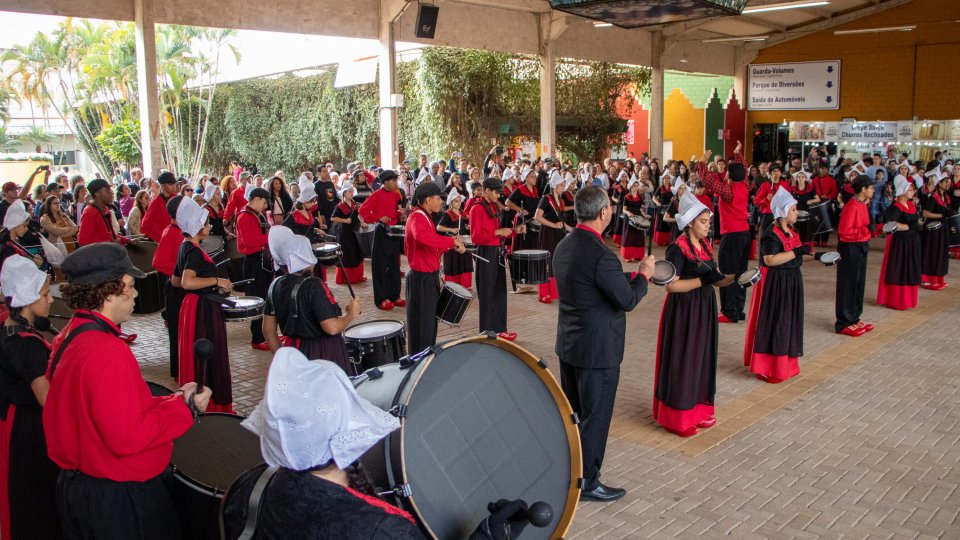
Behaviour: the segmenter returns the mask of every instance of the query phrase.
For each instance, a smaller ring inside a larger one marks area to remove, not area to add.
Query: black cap
[[[434,182],[430,181],[421,183],[416,189],[413,196],[413,203],[416,205],[420,205],[428,198],[434,196],[439,196],[443,193],[440,187]]]
[[[394,170],[386,169],[381,171],[378,176],[378,180],[380,183],[384,183],[390,180],[397,179],[398,175]]]
[[[180,195],[172,197],[166,202],[166,212],[170,215],[171,219],[176,219],[176,214],[180,204],[184,198]]]
[[[260,198],[268,200],[270,199],[270,194],[266,189],[262,188],[254,188],[250,193],[248,198],[248,202],[252,202],[256,198]]]
[[[71,285],[82,285],[107,283],[126,274],[136,278],[143,278],[147,275],[133,265],[125,248],[117,244],[108,242],[99,242],[78,248],[67,256],[60,267]]]
[[[177,182],[176,176],[170,171],[164,171],[160,173],[157,179],[158,183],[163,184],[176,184]]]
[[[46,187],[46,192],[50,192],[56,190],[54,189],[59,189],[63,187],[61,186],[55,182],[50,182]]]
[[[482,186],[483,188],[495,191],[500,191],[503,187],[503,182],[499,179],[495,177],[488,177],[483,181]]]
[[[91,196],[95,194],[102,189],[109,189],[110,185],[106,180],[102,179],[95,179],[90,182],[86,186],[88,191]]]

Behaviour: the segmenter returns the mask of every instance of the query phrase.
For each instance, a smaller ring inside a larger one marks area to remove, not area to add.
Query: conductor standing
[[[555,351],[560,360],[561,386],[574,411],[578,414],[583,456],[583,489],[580,500],[614,501],[624,497],[625,490],[600,484],[600,472],[619,379],[624,350],[626,322],[625,312],[635,308],[647,292],[648,280],[654,271],[654,256],[648,256],[641,261],[637,274],[624,273],[620,260],[603,242],[601,234],[610,223],[613,213],[608,196],[600,187],[589,186],[579,191],[575,199],[576,228],[557,245],[553,259],[553,266],[560,297],[557,334]]]

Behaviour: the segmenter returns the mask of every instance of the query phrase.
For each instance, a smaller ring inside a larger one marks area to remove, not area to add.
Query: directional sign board
[[[840,108],[840,60],[829,61],[764,64],[752,64],[748,66],[748,110],[834,110]]]

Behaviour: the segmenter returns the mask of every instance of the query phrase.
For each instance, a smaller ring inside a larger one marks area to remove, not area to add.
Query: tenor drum
[[[741,287],[746,288],[756,284],[761,280],[762,276],[760,269],[757,267],[752,267],[745,272],[736,280]]]
[[[459,326],[473,298],[471,291],[456,283],[449,282],[445,283],[438,299],[437,312],[437,319],[452,326]]]
[[[395,237],[399,237],[401,238],[405,236],[405,224],[400,224],[396,225],[392,225],[384,226],[386,231],[387,236]]]
[[[221,307],[225,321],[230,322],[248,322],[262,317],[264,309],[265,303],[264,299],[258,297],[246,296],[231,296],[226,299],[234,305],[222,304]]]
[[[510,262],[510,270],[513,281],[517,283],[528,284],[540,284],[547,283],[549,279],[547,268],[547,264],[549,252],[545,250],[518,250],[513,253]]]
[[[209,236],[201,240],[200,246],[204,251],[213,261],[219,267],[228,261],[229,259],[226,253],[225,241],[222,237],[216,236]]]
[[[635,229],[644,231],[649,230],[651,224],[650,220],[638,215],[635,215],[628,218],[627,217],[629,225]]]
[[[171,463],[174,470],[174,481],[171,486],[171,494],[178,512],[183,540],[212,540],[220,538],[219,511],[224,493],[243,472],[262,464],[259,437],[241,426],[243,417],[224,413],[209,413],[199,415],[197,422],[183,435],[175,440]]]
[[[163,289],[164,279],[153,267],[153,259],[158,246],[155,242],[146,241],[130,242],[125,246],[129,257],[133,265],[145,273],[147,277],[135,279],[135,286],[138,293],[134,307],[134,314],[152,314],[161,311],[164,305]]]
[[[522,537],[528,540],[544,540],[563,537],[572,522],[579,497],[579,483],[582,472],[580,440],[574,414],[553,374],[533,354],[518,346],[502,340],[479,336],[444,343],[437,352],[420,356],[416,361],[387,365],[353,380],[358,393],[377,407],[401,415],[401,427],[365,453],[360,460],[375,487],[388,491],[399,485],[403,493],[393,496],[400,507],[414,514],[426,535],[437,539],[466,538],[488,514],[487,503],[501,499],[548,502],[554,513],[552,521],[544,528],[526,527]]]
[[[331,242],[325,242],[312,244],[312,249],[314,254],[319,262],[326,266],[336,265],[341,255],[341,247],[339,243]]]
[[[833,231],[831,217],[832,201],[826,201],[816,205],[809,206],[809,217],[812,224],[811,228],[813,235],[827,233]]]
[[[405,328],[402,322],[394,320],[376,320],[357,324],[349,327],[343,332],[344,339],[350,360],[359,367],[358,372],[364,370],[398,361],[406,352]]]

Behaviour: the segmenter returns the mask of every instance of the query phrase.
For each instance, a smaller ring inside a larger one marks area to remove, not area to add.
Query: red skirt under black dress
[[[918,291],[921,278],[921,247],[919,233],[911,228],[910,230],[893,232],[887,235],[878,283],[877,304],[901,311],[918,306]],[[886,221],[893,221],[915,227],[920,217],[920,212],[912,204],[906,208],[914,211],[908,213],[897,202],[887,208],[885,215]]]
[[[192,345],[197,340],[203,338],[210,340],[213,345],[213,353],[207,362],[203,375],[204,385],[210,387],[213,395],[205,412],[222,412],[235,414],[232,405],[232,388],[225,321],[220,303],[194,291],[187,291],[181,306],[179,332],[179,385],[200,380]]]
[[[629,218],[623,221],[622,233],[621,256],[625,259],[630,259],[639,260],[645,258],[645,235],[643,230],[635,228],[630,225]]]
[[[559,299],[559,294],[552,268],[552,260],[554,251],[558,243],[564,238],[566,234],[564,229],[556,229],[543,226],[540,236],[540,249],[548,251],[550,254],[547,259],[547,274],[549,278],[549,282],[539,285],[539,296],[554,299]]]
[[[948,239],[948,225],[947,220],[939,220],[943,223],[939,229],[931,230],[926,228],[920,233],[921,239],[921,281],[935,285],[945,284],[945,277],[948,271],[949,262]]]

